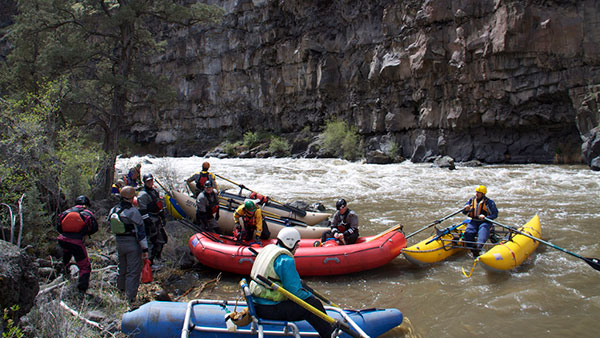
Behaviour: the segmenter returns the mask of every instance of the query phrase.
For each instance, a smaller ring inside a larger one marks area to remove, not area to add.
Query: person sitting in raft
[[[270,236],[270,232],[266,223],[263,218],[261,208],[257,206],[253,200],[247,200],[237,208],[233,215],[235,224],[234,237],[237,242],[241,241],[250,242],[261,239],[266,241]],[[243,222],[243,228],[240,224],[240,217]]]
[[[221,232],[218,224],[219,214],[219,199],[217,194],[214,190],[213,185],[211,181],[206,181],[204,184],[204,189],[202,193],[198,195],[196,202],[196,223],[200,226],[202,230],[220,234]]]
[[[494,219],[498,217],[498,211],[494,201],[486,197],[487,189],[484,185],[480,185],[475,189],[476,194],[465,203],[463,213],[470,217],[469,223],[464,233],[463,238],[467,247],[470,248],[474,257],[478,257],[481,249],[490,236],[491,223],[485,220],[485,218]],[[474,243],[476,235],[478,242]]]
[[[337,211],[334,215],[331,225],[331,229],[322,234],[321,243],[325,243],[329,239],[335,238],[335,239],[343,244],[355,244],[359,236],[359,229],[358,231],[359,224],[358,217],[356,213],[348,208],[345,199],[341,199],[337,201],[336,206]]]
[[[135,167],[129,169],[128,174],[123,177],[123,182],[124,180],[125,185],[134,187],[135,188],[142,185],[141,178],[141,168],[142,164],[138,163]]]
[[[331,337],[333,328],[330,324],[294,302],[288,299],[280,293],[267,287],[256,281],[258,274],[277,282],[285,289],[320,311],[325,313],[323,305],[314,295],[303,288],[295,264],[293,256],[300,241],[300,235],[297,229],[291,228],[284,228],[278,233],[277,244],[271,244],[264,247],[257,256],[250,274],[253,280],[248,284],[253,297],[255,309],[258,317],[272,320],[295,321],[305,320],[318,332],[320,337]]]
[[[111,190],[111,195],[115,197],[120,198],[120,192],[124,185],[124,181],[121,179],[119,179],[112,185]]]
[[[213,185],[213,187],[218,195],[219,191],[215,176],[214,174],[209,172],[210,164],[209,162],[204,162],[202,165],[202,171],[194,173],[191,177],[186,180],[186,184],[190,184],[192,181],[195,184],[194,197],[198,197],[198,195],[204,191],[205,182],[210,181]]]

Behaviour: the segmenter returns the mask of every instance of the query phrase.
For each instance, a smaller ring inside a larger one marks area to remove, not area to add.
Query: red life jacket
[[[80,213],[86,209],[79,208],[75,207],[66,211],[66,215],[62,218],[61,223],[62,232],[67,233],[79,233],[86,227],[86,223],[84,218]]]
[[[204,186],[205,182],[209,179],[209,172],[207,171],[201,171],[198,180],[196,181],[196,185],[197,191],[201,192],[204,190]]]

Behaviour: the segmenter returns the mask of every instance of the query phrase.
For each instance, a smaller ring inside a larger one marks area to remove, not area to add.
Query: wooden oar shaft
[[[325,313],[319,310],[314,307],[277,284],[272,282],[268,279],[261,275],[257,275],[258,280],[268,286],[272,289],[279,292],[292,301],[296,303],[333,326],[339,326],[345,332],[355,338],[361,338],[360,334],[350,329],[350,327],[344,323],[337,322],[337,321]]]
[[[463,209],[461,208],[455,212],[435,221],[416,231],[406,236],[406,240],[407,239],[431,227],[442,222],[447,219],[463,211]]]
[[[273,202],[289,209],[293,212],[299,214],[299,215],[304,217],[306,215],[306,211],[293,207],[290,206],[278,201],[270,196],[267,198]],[[242,184],[237,183],[229,179],[224,177],[217,174],[214,175],[229,182],[235,185],[236,185],[242,189],[245,189],[251,192],[259,194],[257,192],[249,188]]]

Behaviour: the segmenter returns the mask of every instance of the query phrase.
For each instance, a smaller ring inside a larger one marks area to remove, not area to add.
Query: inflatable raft
[[[504,270],[509,270],[519,266],[535,251],[540,243],[524,235],[516,234],[510,240],[501,242],[477,258],[476,261],[483,263],[485,268],[495,271]],[[531,236],[541,239],[541,223],[537,214],[532,219],[520,228],[518,230]]]
[[[281,229],[288,226],[294,226],[300,233],[302,238],[307,238],[316,239],[321,238],[322,233],[330,229],[327,227],[310,226],[301,221],[280,217],[274,217],[264,216],[267,225],[271,234],[270,238],[275,238]],[[167,195],[165,198],[168,212],[176,219],[187,218],[193,221],[195,218],[196,206],[195,199],[188,195],[178,192],[173,192],[172,195]],[[220,216],[218,222],[220,229],[226,234],[232,234],[234,227],[233,214],[237,206],[221,203],[219,214]]]
[[[425,265],[435,263],[443,260],[460,251],[464,251],[462,247],[459,243],[466,226],[464,222],[448,228],[447,229],[455,228],[449,231],[442,231],[442,234],[431,236],[420,242],[402,250],[402,253],[407,260],[416,265]]]
[[[268,201],[267,203],[260,206],[263,212],[286,218],[297,220],[305,223],[308,225],[315,225],[327,219],[331,216],[329,213],[314,212],[301,210],[296,208]],[[225,191],[221,191],[219,195],[220,199],[228,203],[233,207],[236,207],[250,197],[240,194],[236,194]]]
[[[123,314],[121,326],[122,332],[130,337],[161,338],[181,338],[187,309],[191,307],[189,322],[192,327],[189,337],[216,337],[220,338],[233,337],[257,337],[257,331],[251,329],[251,325],[236,328],[235,331],[228,331],[224,318],[227,313],[235,311],[236,301],[210,300],[195,300],[189,303],[177,302],[162,302],[156,301],[148,303],[133,311]],[[403,314],[397,309],[340,310],[326,306],[327,314],[336,320],[343,320],[342,316],[347,316],[370,337],[377,337],[401,324],[403,320]],[[305,321],[294,322],[300,332],[301,336],[317,336],[316,331]],[[273,325],[264,325],[263,329],[266,337],[282,336],[283,331],[281,326]],[[246,306],[246,302],[237,302],[237,311]],[[349,337],[346,333],[339,337]]]
[[[349,245],[337,245],[332,240],[320,247],[314,247],[314,240],[304,239],[300,241],[300,245],[294,256],[297,269],[301,276],[317,276],[346,274],[375,268],[385,265],[400,254],[402,248],[406,247],[406,240],[403,234],[397,230],[381,235],[359,238],[357,243]],[[215,235],[198,233],[192,236],[189,241],[189,247],[191,252],[198,261],[205,265],[215,269],[249,276],[255,256],[247,245],[240,245],[225,236],[216,237]],[[251,246],[258,253],[262,247],[256,243]],[[276,242],[274,239],[261,242],[262,246]]]
[[[485,268],[496,271],[501,270],[509,270],[518,267],[528,257],[533,253],[540,243],[526,236],[515,234],[509,234],[509,237],[499,242],[484,253],[475,259],[475,264],[479,262],[483,263]],[[441,261],[458,252],[467,250],[461,245],[462,234],[467,224],[463,224],[444,234],[432,236],[414,245],[402,250],[403,255],[411,262],[418,265],[422,265],[434,263]],[[541,238],[541,224],[537,214],[532,219],[520,228],[518,230],[534,237]]]

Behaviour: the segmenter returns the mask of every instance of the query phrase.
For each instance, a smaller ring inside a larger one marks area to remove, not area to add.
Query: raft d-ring
[[[330,261],[333,261],[339,264],[340,262],[340,260],[336,257],[328,257],[324,259],[323,263],[326,264]]]

